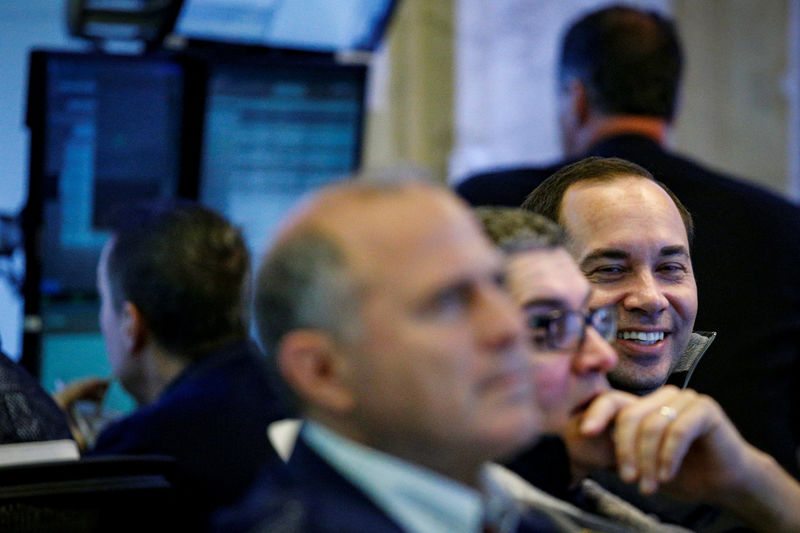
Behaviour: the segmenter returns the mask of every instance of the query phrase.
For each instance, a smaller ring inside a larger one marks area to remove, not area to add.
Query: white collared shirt
[[[460,532],[469,533],[481,531],[483,514],[483,501],[479,492],[430,470],[413,464],[345,438],[312,421],[307,421],[301,430],[304,440],[310,446],[344,477],[359,488],[405,530],[411,533],[447,533]]]

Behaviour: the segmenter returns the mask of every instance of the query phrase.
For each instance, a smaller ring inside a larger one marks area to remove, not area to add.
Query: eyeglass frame
[[[574,310],[567,310],[559,309],[540,314],[533,315],[526,318],[526,324],[529,329],[545,329],[545,350],[580,350],[586,338],[586,328],[591,326],[610,344],[616,338],[618,322],[618,314],[615,306],[609,305],[585,312]],[[554,337],[558,334],[552,326],[560,319],[565,325],[570,316],[579,316],[582,324],[580,331],[571,339],[557,343]],[[610,328],[605,333],[598,327],[602,322],[594,322],[598,317],[610,319],[612,323]]]

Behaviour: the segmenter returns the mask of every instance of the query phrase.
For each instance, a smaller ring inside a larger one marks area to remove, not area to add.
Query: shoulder
[[[190,419],[206,417],[221,417],[223,424],[233,418],[239,423],[243,420],[251,420],[255,423],[264,424],[286,417],[287,413],[268,374],[262,355],[248,343],[237,343],[227,348],[214,353],[190,365],[168,388],[154,405],[151,413],[152,417],[181,415]],[[237,417],[231,417],[229,413],[237,413]]]
[[[170,385],[154,403],[143,407],[105,429],[100,435],[94,451],[109,453],[175,453],[185,457],[186,442],[202,440],[204,447],[246,454],[267,446],[266,427],[269,423],[286,417],[286,411],[269,380],[259,353],[237,346],[192,364]]]
[[[749,180],[722,172],[686,156],[667,149],[650,140],[636,136],[622,136],[607,140],[594,147],[590,155],[613,156],[624,158],[640,165],[653,174],[656,179],[666,184],[697,219],[699,232],[711,227],[715,234],[724,227],[748,237],[747,229],[761,226],[757,232],[752,233],[752,237],[764,236],[769,242],[795,235],[800,229],[800,208],[785,198]]]
[[[658,147],[651,152],[641,155],[642,160],[633,160],[643,166],[671,188],[679,188],[686,196],[700,200],[712,201],[716,198],[722,197],[727,201],[732,200],[752,205],[756,204],[769,206],[773,213],[797,217],[798,209],[793,203],[764,187],[745,178],[729,174],[699,162],[687,156]]]
[[[311,531],[339,531],[400,533],[401,529],[394,521],[363,492],[340,474],[300,438],[297,443],[288,464],[290,473],[302,497],[302,502],[308,513],[307,520]]]
[[[101,431],[94,446],[88,451],[86,455],[98,455],[130,453],[157,453],[154,449],[154,437],[161,434],[162,427],[168,427],[166,423],[156,425],[155,421],[159,420],[158,416],[153,416],[151,408],[141,408],[135,412],[120,419],[110,423]]]
[[[332,533],[341,531],[371,533],[400,533],[401,529],[363,493],[341,476],[300,439],[286,468],[263,470],[247,497],[240,503],[218,514],[216,520],[219,533],[260,532],[282,531],[288,533]]]
[[[47,396],[47,394],[38,382],[21,366],[16,363],[0,351],[0,393],[19,392],[35,396]]]

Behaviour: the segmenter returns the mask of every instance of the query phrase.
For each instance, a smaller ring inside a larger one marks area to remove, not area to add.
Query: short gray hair
[[[267,355],[268,367],[275,377],[282,397],[288,406],[296,411],[302,410],[303,404],[300,398],[284,380],[279,368],[277,358],[283,336],[296,329],[317,329],[343,340],[352,338],[360,323],[357,318],[359,299],[356,294],[355,284],[347,271],[344,253],[331,238],[316,231],[305,231],[277,245],[266,257],[257,276],[254,301],[254,317],[260,342]]]
[[[511,253],[543,248],[556,248],[565,246],[565,236],[563,231],[557,224],[543,216],[519,208],[505,207],[478,207],[474,210],[491,241],[507,253]]]
[[[317,231],[308,230],[289,238],[275,247],[264,260],[257,277],[254,303],[255,307],[255,318],[260,341],[267,353],[276,353],[283,336],[294,329],[320,329],[339,338],[350,338],[358,305],[356,285],[347,271],[345,254],[332,238]]]

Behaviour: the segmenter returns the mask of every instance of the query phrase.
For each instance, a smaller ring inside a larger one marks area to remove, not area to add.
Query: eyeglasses
[[[606,306],[587,313],[569,310],[564,311],[558,310],[542,314],[530,316],[527,321],[533,343],[537,348],[553,350],[579,350],[584,341],[586,326],[592,326],[607,342],[612,342],[616,338],[617,324],[617,314],[614,306]]]

